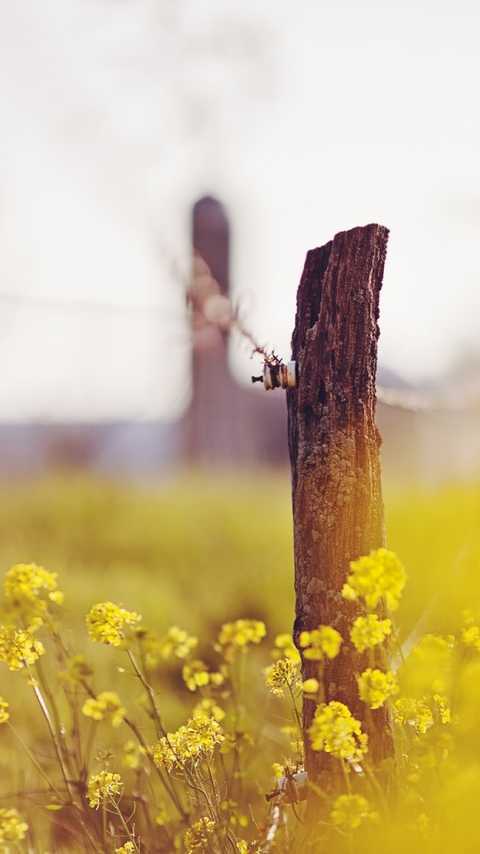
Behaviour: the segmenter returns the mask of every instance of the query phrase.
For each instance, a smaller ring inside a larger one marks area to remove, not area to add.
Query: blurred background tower
[[[233,400],[228,364],[228,332],[208,323],[202,311],[212,288],[225,297],[229,297],[229,264],[230,232],[228,218],[221,203],[208,195],[194,203],[192,214],[192,282],[189,294],[191,313],[192,357],[191,377],[192,395],[185,421],[185,462],[190,465],[206,465],[215,462],[228,462],[233,459],[234,443],[232,434],[231,411]]]
[[[228,217],[222,204],[210,195],[195,202],[192,212],[192,282],[189,292],[192,340],[191,400],[183,421],[184,437],[184,464],[188,466],[232,468],[246,462],[268,465],[286,462],[286,417],[284,399],[268,397],[256,387],[246,388],[237,383],[230,371],[228,360],[229,341],[227,300],[230,296],[230,272],[229,268],[230,232]],[[214,304],[219,313],[225,312],[224,332],[221,322],[209,323],[207,302]],[[258,362],[252,363],[252,372],[258,372]]]

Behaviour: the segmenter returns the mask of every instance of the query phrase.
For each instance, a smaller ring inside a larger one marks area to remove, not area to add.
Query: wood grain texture
[[[380,439],[375,423],[375,382],[376,378],[379,304],[389,230],[375,223],[337,234],[330,243],[308,252],[298,292],[295,328],[292,340],[292,358],[298,362],[299,378],[297,387],[287,393],[289,450],[291,463],[294,530],[296,614],[294,636],[297,643],[299,632],[324,624],[334,626],[345,639],[339,656],[325,667],[324,684],[326,702],[335,699],[346,703],[369,734],[371,759],[378,761],[392,752],[392,741],[388,717],[383,709],[369,712],[359,699],[355,675],[371,663],[348,642],[352,621],[359,612],[355,603],[346,602],[341,596],[350,561],[384,544],[384,529],[379,452]],[[314,779],[327,770],[334,774],[335,759],[309,750],[308,731],[316,706],[308,700],[303,704],[307,770]],[[316,675],[316,662],[303,661],[304,679]]]

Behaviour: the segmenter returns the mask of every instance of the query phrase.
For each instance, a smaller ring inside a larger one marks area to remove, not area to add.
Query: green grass
[[[272,476],[206,479],[199,476],[174,480],[161,487],[124,485],[85,477],[53,477],[4,489],[0,506],[0,565],[2,572],[15,562],[36,562],[58,572],[66,596],[63,620],[71,646],[86,653],[96,669],[100,687],[120,687],[112,650],[100,649],[86,638],[84,616],[93,603],[110,599],[143,614],[143,624],[161,633],[175,624],[199,636],[204,646],[214,640],[222,623],[242,616],[265,620],[271,640],[278,632],[291,631],[294,611],[292,526],[288,472]],[[479,485],[450,485],[436,491],[416,489],[399,491],[387,485],[385,501],[389,548],[394,549],[405,563],[409,578],[398,619],[403,638],[409,635],[422,617],[421,630],[449,631],[458,625],[460,612],[469,604],[480,605],[480,489]],[[176,719],[182,714],[174,692],[168,695],[169,708]],[[4,670],[0,676],[5,691],[19,680]]]
[[[121,484],[77,476],[58,476],[0,487],[0,567],[3,573],[14,562],[35,562],[59,573],[60,585],[66,594],[64,613],[65,638],[74,650],[83,652],[95,669],[95,690],[116,689],[129,708],[136,707],[139,685],[118,667],[120,651],[92,643],[87,637],[83,617],[94,602],[110,599],[142,614],[144,624],[161,634],[170,626],[176,624],[200,637],[199,655],[207,657],[222,623],[245,616],[266,622],[271,643],[276,633],[291,630],[294,610],[292,533],[289,476],[286,472],[271,476],[248,474],[234,478],[181,477],[157,487]],[[406,638],[422,617],[422,631],[457,632],[462,608],[480,606],[480,488],[478,484],[449,484],[438,490],[397,488],[387,483],[385,493],[388,546],[397,552],[407,568],[409,579],[398,617],[401,633]],[[263,746],[254,759],[259,792],[271,788],[271,761],[281,758],[277,725],[281,722],[278,705],[264,690],[262,668],[268,660],[268,641],[264,650],[254,654],[248,674],[247,728],[255,733],[255,742]],[[40,757],[51,754],[46,731],[24,680],[1,666],[0,693],[11,701],[16,725]],[[169,729],[184,721],[196,698],[185,691],[177,668],[164,668],[157,686]],[[3,780],[0,796],[33,785],[31,768],[25,777],[25,764],[3,726],[1,734],[0,774]],[[120,748],[126,737],[124,731],[111,731],[100,749]],[[50,652],[45,666],[51,673],[56,663]]]
[[[66,607],[76,624],[93,602],[110,597],[142,612],[146,622],[162,629],[177,622],[209,638],[223,621],[245,615],[265,620],[272,633],[290,629],[294,607],[293,586],[293,553],[288,472],[272,477],[207,478],[181,478],[158,488],[124,485],[83,477],[53,477],[2,489],[0,508],[0,566],[4,570],[16,562],[37,562],[59,572],[67,594]],[[436,620],[448,625],[448,613],[462,606],[463,589],[474,587],[480,559],[480,489],[479,485],[449,485],[439,490],[387,488],[385,497],[388,545],[398,553],[407,567],[409,582],[399,618],[406,632],[428,605],[434,608]]]

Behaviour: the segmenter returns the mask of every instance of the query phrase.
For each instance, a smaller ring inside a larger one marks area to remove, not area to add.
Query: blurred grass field
[[[287,472],[274,475],[208,478],[200,476],[181,477],[156,487],[117,483],[81,476],[58,476],[0,487],[0,563],[4,572],[12,563],[34,561],[59,572],[67,595],[65,606],[71,626],[80,623],[93,601],[112,598],[142,612],[145,622],[161,630],[176,622],[208,639],[224,621],[245,615],[265,621],[271,633],[290,630],[293,617],[293,551],[289,478]],[[407,569],[410,583],[398,617],[402,631],[407,633],[423,613],[440,630],[448,630],[450,619],[456,620],[467,591],[470,600],[480,586],[480,484],[450,484],[437,489],[385,486],[385,503],[388,546],[399,554]]]
[[[59,581],[66,595],[63,620],[67,644],[86,655],[95,670],[96,690],[117,690],[130,708],[138,701],[138,685],[118,667],[118,651],[90,642],[85,629],[85,615],[94,603],[109,599],[143,614],[143,624],[161,634],[175,624],[200,638],[199,652],[206,659],[222,624],[244,616],[266,622],[268,633],[266,648],[255,652],[249,672],[249,694],[245,720],[263,749],[252,759],[260,794],[271,788],[271,763],[279,759],[278,727],[282,720],[275,702],[266,697],[262,667],[270,661],[268,651],[277,633],[291,631],[294,610],[292,526],[288,472],[274,474],[228,477],[182,476],[157,486],[119,483],[83,476],[56,476],[1,487],[0,518],[0,547],[2,574],[15,562],[37,563],[59,573]],[[396,617],[403,639],[414,631],[446,633],[458,631],[462,609],[480,606],[480,483],[447,484],[438,489],[385,486],[386,523],[389,547],[398,553],[408,572],[408,585]],[[0,694],[14,701],[15,722],[24,738],[34,743],[37,757],[49,756],[48,738],[34,709],[26,682],[3,667],[0,676]],[[177,669],[163,669],[158,686],[168,725],[176,728],[184,721],[196,699],[186,691]],[[32,768],[25,777],[25,763],[6,735],[2,740],[0,798],[35,784]],[[98,744],[100,751],[121,750],[126,735],[116,729]],[[34,807],[33,822],[42,840],[44,815]],[[50,674],[56,666],[50,655]]]

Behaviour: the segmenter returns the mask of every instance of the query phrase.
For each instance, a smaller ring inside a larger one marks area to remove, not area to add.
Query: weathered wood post
[[[339,656],[324,667],[324,701],[338,700],[347,704],[369,735],[369,755],[377,761],[392,752],[391,732],[387,715],[383,708],[366,714],[366,707],[359,699],[355,675],[370,664],[349,643],[349,630],[357,611],[355,604],[344,600],[341,595],[350,561],[384,544],[384,531],[379,454],[379,435],[375,425],[376,377],[379,304],[388,235],[387,228],[373,224],[337,234],[332,242],[308,252],[298,292],[296,319],[292,342],[292,357],[298,365],[297,387],[287,391],[289,448],[292,471],[296,602],[295,639],[302,630],[312,630],[320,624],[332,625],[345,639]],[[308,731],[316,707],[312,701],[305,700],[303,714],[306,766],[310,779],[318,779],[320,772],[334,769],[328,755],[310,750]],[[304,679],[316,675],[315,662],[303,661]]]

